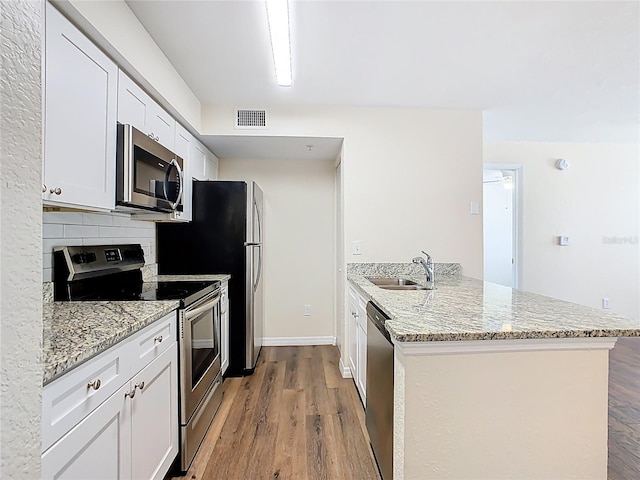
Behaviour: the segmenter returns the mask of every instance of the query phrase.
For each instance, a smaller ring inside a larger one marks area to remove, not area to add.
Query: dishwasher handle
[[[366,309],[368,319],[387,340],[392,344],[391,337],[385,326],[385,322],[391,318],[381,310],[376,304],[371,301],[368,301]]]

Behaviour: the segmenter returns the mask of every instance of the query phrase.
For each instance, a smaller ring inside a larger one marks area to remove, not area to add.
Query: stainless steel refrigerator
[[[225,181],[194,182],[192,210],[193,220],[189,223],[159,223],[157,229],[157,257],[159,274],[230,274],[229,289],[229,367],[226,375],[236,376],[252,374],[261,349],[264,327],[264,279],[263,270],[264,250],[263,241],[264,223],[263,192],[255,182]]]

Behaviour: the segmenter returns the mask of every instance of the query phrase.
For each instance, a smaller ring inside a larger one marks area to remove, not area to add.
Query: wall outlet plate
[[[361,255],[361,242],[358,240],[354,240],[352,243],[352,254],[355,255]]]

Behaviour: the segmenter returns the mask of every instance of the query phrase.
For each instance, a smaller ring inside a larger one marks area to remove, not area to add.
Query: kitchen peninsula
[[[394,479],[433,479],[524,478],[556,478],[604,479],[607,475],[608,358],[618,336],[640,336],[640,322],[590,308],[457,275],[436,274],[436,290],[398,291],[383,290],[369,281],[368,277],[402,277],[424,283],[424,276],[402,264],[349,264],[348,279],[363,297],[374,302],[390,318],[385,325],[394,344],[394,437],[393,460]]]

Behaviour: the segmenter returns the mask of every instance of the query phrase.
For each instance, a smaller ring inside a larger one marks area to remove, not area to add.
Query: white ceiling
[[[130,7],[196,95],[204,104],[229,104],[244,108],[284,104],[389,106],[405,106],[485,110],[485,140],[614,141],[637,141],[640,122],[640,2],[514,1],[494,2],[368,1],[290,1],[294,86],[286,89],[275,84],[264,1],[127,1]]]
[[[323,160],[334,161],[340,153],[342,142],[342,138],[320,137],[259,136],[221,135],[208,135],[200,137],[206,146],[220,159],[254,159],[277,160]]]

